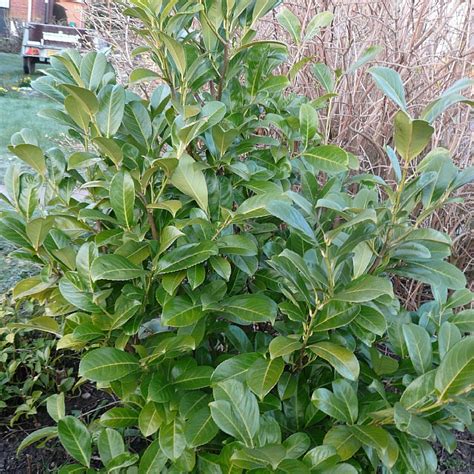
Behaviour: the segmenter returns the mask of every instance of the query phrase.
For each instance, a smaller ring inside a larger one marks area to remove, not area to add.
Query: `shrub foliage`
[[[373,58],[376,48],[366,51],[348,71],[332,71],[321,62],[313,67],[315,76],[328,93],[313,101],[285,91],[297,70],[311,59],[290,66],[288,74],[279,74],[287,60],[285,45],[275,40],[255,40],[254,23],[276,5],[276,0],[178,1],[136,0],[127,12],[144,23],[140,33],[148,43],[134,54],[149,54],[157,70],[137,69],[130,75],[130,83],[160,79],[151,97],[143,99],[115,81],[115,73],[103,54],[68,51],[54,57],[46,77],[37,80],[32,87],[59,102],[58,108],[44,111],[43,116],[67,125],[78,148],[71,154],[55,148],[43,152],[27,129],[13,136],[10,150],[30,167],[11,167],[5,182],[10,210],[1,218],[0,233],[17,246],[16,256],[39,264],[42,272],[19,283],[14,289],[15,299],[35,299],[44,305],[45,316],[30,322],[30,327],[62,334],[57,348],[81,353],[79,376],[116,396],[117,404],[89,426],[67,413],[62,395],[51,396],[46,407],[58,426],[43,428],[27,437],[21,447],[56,436],[75,461],[60,472],[127,472],[278,473],[436,472],[437,459],[431,444],[436,441],[452,452],[456,444],[453,432],[471,424],[470,400],[474,368],[473,311],[459,309],[472,302],[463,273],[447,261],[452,243],[446,234],[423,226],[425,219],[452,199],[452,193],[473,178],[472,170],[459,171],[444,148],[424,152],[434,130],[431,123],[453,100],[450,94],[432,102],[418,120],[409,115],[400,76],[386,67],[370,69],[374,81],[400,109],[394,119],[394,146],[386,148],[392,164],[393,183],[371,174],[357,174],[358,157],[330,143],[318,120],[318,110],[330,106],[335,84]],[[432,299],[421,304],[417,312],[405,312],[391,286],[393,276],[410,278],[431,286]],[[301,43],[332,21],[327,12],[314,17],[303,32],[287,9],[278,19]],[[129,447],[135,437],[142,437],[142,450]],[[460,80],[449,93],[455,94],[467,84]]]

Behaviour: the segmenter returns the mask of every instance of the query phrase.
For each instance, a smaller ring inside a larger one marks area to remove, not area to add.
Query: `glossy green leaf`
[[[159,405],[152,401],[149,401],[144,405],[139,414],[138,419],[138,426],[143,436],[146,437],[152,436],[155,432],[156,433],[165,420],[164,410],[161,405]],[[161,448],[161,442],[160,445]]]
[[[461,333],[456,324],[445,321],[441,326],[439,330],[438,339],[438,347],[440,358],[443,359],[446,354],[456,343],[460,341],[462,337]]]
[[[168,300],[163,307],[163,311],[161,316],[162,324],[175,327],[180,327],[189,326],[195,323],[204,316],[202,309],[200,304],[194,303],[186,297],[182,296],[177,296]]]
[[[181,157],[178,164],[171,177],[171,183],[184,194],[194,199],[201,208],[206,212],[208,211],[208,191],[206,181],[203,173],[198,163],[196,163],[188,154]]]
[[[139,370],[139,363],[137,357],[132,354],[111,347],[95,349],[87,353],[81,360],[79,367],[79,375],[93,381],[100,382],[111,382],[123,378],[130,374]]]
[[[141,457],[140,462],[138,469],[138,474],[153,474],[162,471],[165,466],[168,459],[162,451],[159,444],[159,439],[155,439],[146,449]]]
[[[404,431],[417,438],[424,439],[430,438],[432,431],[431,423],[427,420],[413,414],[406,410],[400,403],[395,403],[394,418],[395,424],[400,431]]]
[[[176,417],[169,423],[161,427],[159,433],[159,443],[162,451],[170,460],[175,461],[182,455],[186,447],[185,428],[185,422],[178,417]]]
[[[252,391],[262,400],[271,390],[277,383],[283,371],[285,364],[282,358],[265,359],[261,358],[256,361],[248,370],[246,378],[247,384]]]
[[[203,388],[209,386],[211,382],[211,376],[215,370],[211,367],[207,366],[198,366],[196,367],[192,367],[186,370],[178,376],[176,378],[174,384],[177,388],[187,390],[193,390]]]
[[[385,295],[393,297],[393,291],[391,282],[385,278],[368,275],[364,275],[354,280],[341,290],[337,292],[334,297],[336,300],[357,303],[361,303],[368,302]]]
[[[65,409],[65,397],[63,392],[59,394],[55,394],[48,397],[46,401],[47,412],[52,419],[57,422],[61,419],[65,417],[66,410]]]
[[[101,89],[98,97],[99,103],[99,108],[96,117],[99,128],[102,134],[106,137],[112,137],[118,130],[121,124],[124,115],[125,105],[125,89],[120,85],[109,85]]]
[[[35,170],[41,175],[46,175],[46,164],[44,155],[41,149],[35,145],[27,144],[20,144],[16,146],[8,146],[9,151],[15,155],[29,166]]]
[[[432,285],[437,286],[443,286],[447,288],[459,290],[465,287],[466,283],[466,278],[462,271],[457,268],[453,265],[447,262],[438,260],[428,260],[430,261],[411,262],[404,266],[395,270],[394,273]]]
[[[349,160],[347,152],[340,148],[334,145],[322,145],[317,147],[306,150],[303,154],[305,161],[309,163],[314,169],[325,172],[329,174],[335,174],[347,171],[349,167]]]
[[[116,173],[110,184],[110,202],[113,210],[118,221],[128,229],[130,229],[134,224],[134,214],[135,192],[134,182],[130,174],[126,171],[121,171]]]
[[[144,270],[139,266],[132,263],[126,258],[120,255],[114,254],[110,254],[108,255],[102,255],[94,259],[91,268],[91,277],[93,281],[105,280],[120,281],[128,280],[141,277],[145,274]]]
[[[165,254],[158,262],[157,269],[158,273],[169,273],[184,270],[205,261],[218,253],[218,248],[213,242],[207,241],[201,241],[203,242],[183,245]]]
[[[219,364],[211,375],[211,383],[214,384],[230,379],[236,379],[242,381],[246,381],[246,375],[251,366],[262,356],[259,353],[249,352],[248,353],[240,354],[229,358]]]
[[[107,428],[100,432],[100,434],[97,441],[97,445],[99,452],[101,460],[104,464],[108,464],[112,459],[125,452],[125,445],[121,434],[117,431],[113,429]]]
[[[273,201],[266,205],[267,211],[272,215],[278,218],[290,227],[300,232],[311,241],[315,241],[314,233],[308,223],[300,212],[289,204],[284,202]]]
[[[414,367],[418,374],[422,374],[431,369],[432,359],[432,351],[430,337],[427,331],[422,327],[412,323],[403,325],[403,332],[410,359]]]
[[[464,338],[453,346],[444,357],[437,371],[435,381],[435,386],[441,400],[448,399],[452,397],[472,390],[474,383],[474,336],[469,336]]]
[[[308,346],[310,350],[318,356],[330,363],[337,372],[344,377],[350,380],[357,380],[360,370],[358,361],[354,354],[344,347],[328,342],[324,341]]]
[[[289,355],[296,351],[300,350],[304,346],[298,339],[282,336],[278,336],[272,340],[269,345],[269,350],[271,358],[272,359]]]
[[[212,418],[211,413],[208,407],[204,407],[191,415],[185,426],[185,436],[188,447],[195,448],[207,444],[216,436],[219,430],[217,426]]]
[[[235,380],[228,380],[218,384],[214,390],[214,397],[215,401],[210,403],[211,414],[214,421],[221,430],[241,441],[248,447],[253,447],[254,443],[253,439],[257,432],[260,424],[260,420],[257,399],[242,383]]]
[[[72,416],[67,416],[59,420],[58,425],[58,436],[67,453],[84,466],[90,467],[90,462],[92,453],[91,436],[84,424],[76,418]]]
[[[341,425],[334,425],[326,434],[323,441],[324,445],[334,446],[341,460],[344,461],[349,459],[361,448],[361,443],[352,431],[349,426]]]
[[[244,294],[231,297],[226,299],[218,309],[243,324],[247,324],[259,322],[274,321],[277,314],[277,306],[275,302],[267,296],[260,294]]]
[[[435,382],[436,370],[432,370],[414,379],[407,387],[400,398],[400,402],[405,409],[409,410],[422,408],[434,400],[435,394]]]
[[[398,458],[399,453],[399,449],[396,443],[388,432],[382,428],[372,425],[361,426],[359,425],[355,425],[351,429],[358,440],[364,445],[374,448],[384,464],[390,469],[394,465]]]

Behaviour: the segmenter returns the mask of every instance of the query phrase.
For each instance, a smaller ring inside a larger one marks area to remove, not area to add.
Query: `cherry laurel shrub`
[[[474,372],[473,311],[465,308],[473,300],[463,273],[447,261],[452,241],[445,233],[422,226],[428,216],[453,199],[450,195],[473,178],[473,170],[458,171],[444,147],[424,153],[434,129],[431,123],[449,105],[464,99],[459,92],[470,83],[460,80],[414,119],[409,114],[400,77],[391,69],[376,66],[369,71],[376,84],[400,109],[394,119],[394,146],[386,149],[392,164],[393,181],[371,174],[358,174],[358,157],[328,142],[327,124],[319,124],[318,109],[329,107],[341,80],[373,58],[376,48],[367,50],[347,71],[333,71],[323,64],[312,65],[315,78],[328,93],[313,101],[285,91],[305,62],[290,64],[284,43],[255,39],[255,23],[276,5],[276,0],[179,1],[135,0],[127,13],[143,24],[139,32],[147,45],[133,52],[150,56],[157,68],[133,70],[129,83],[158,79],[159,86],[145,99],[115,81],[115,72],[102,53],[66,51],[54,57],[46,76],[35,81],[34,88],[58,102],[58,106],[41,114],[66,126],[77,145],[73,153],[56,148],[44,151],[27,129],[13,135],[10,150],[30,168],[12,166],[5,179],[7,211],[2,214],[0,234],[18,247],[14,254],[41,267],[37,275],[20,281],[13,290],[15,299],[33,299],[44,305],[44,314],[29,321],[29,327],[59,334],[58,349],[80,353],[79,376],[114,396],[118,403],[90,425],[67,413],[63,394],[49,397],[47,411],[58,424],[31,433],[19,448],[57,437],[73,460],[59,472],[186,473],[295,473],[436,472],[437,460],[432,444],[436,442],[452,453],[457,443],[452,432],[470,426]],[[404,310],[390,283],[393,276],[413,279],[431,287],[432,300],[423,302],[415,313]],[[288,9],[277,17],[301,45],[330,23],[332,15],[320,12],[304,29]]]

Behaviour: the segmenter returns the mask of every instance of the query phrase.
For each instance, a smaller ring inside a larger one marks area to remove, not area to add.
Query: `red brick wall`
[[[28,0],[10,0],[10,18],[19,19],[24,21],[28,21]],[[44,0],[31,0],[32,5],[31,12],[31,21],[44,22],[45,18],[46,5]]]
[[[83,21],[82,14],[83,4],[77,1],[59,0],[57,2],[66,9],[69,22],[74,22],[76,26],[83,26]],[[10,18],[22,20],[26,22],[28,19],[28,0],[10,0],[10,9],[9,14]],[[36,22],[44,23],[47,5],[44,0],[31,0],[32,6],[31,21]],[[55,0],[49,0],[50,3]]]

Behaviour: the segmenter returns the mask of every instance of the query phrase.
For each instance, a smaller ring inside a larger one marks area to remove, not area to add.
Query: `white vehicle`
[[[26,74],[34,74],[36,63],[48,63],[50,57],[56,54],[63,49],[76,48],[80,48],[89,40],[87,30],[75,27],[52,24],[29,23],[24,31],[21,53],[23,58],[23,69]]]

